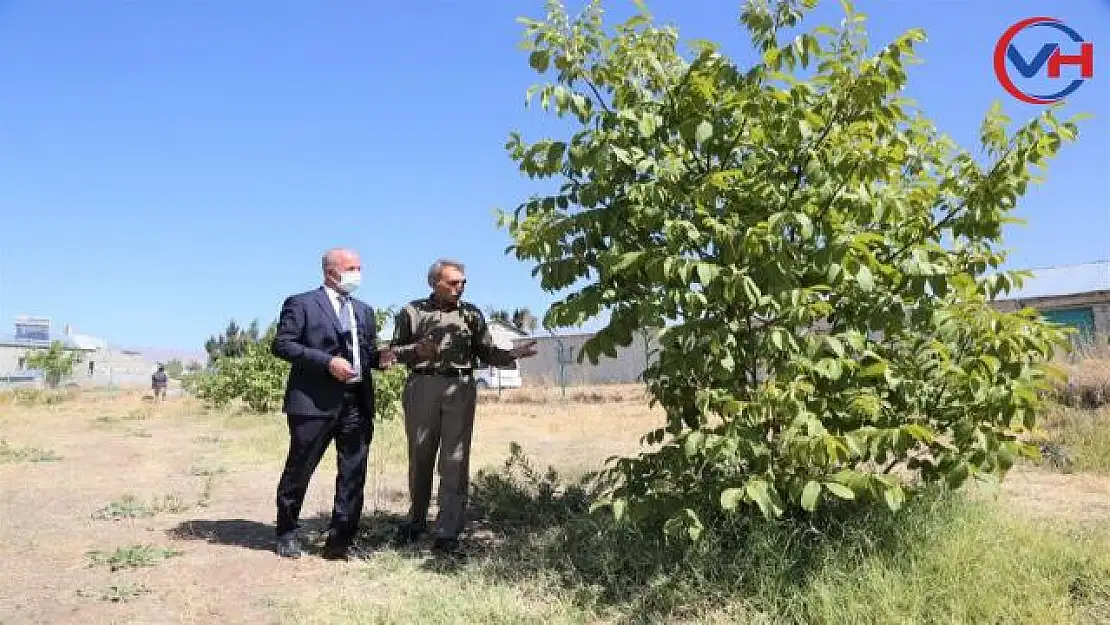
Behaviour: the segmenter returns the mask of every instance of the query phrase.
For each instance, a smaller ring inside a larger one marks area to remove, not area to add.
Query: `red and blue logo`
[[[1093,43],[1087,41],[1073,29],[1058,19],[1050,17],[1029,17],[1014,24],[999,38],[994,51],[994,71],[1003,88],[1017,99],[1030,104],[1044,105],[1060,101],[1077,90],[1094,72],[1094,60]],[[1038,42],[1041,46],[1032,57],[1026,57],[1018,47],[1018,42],[1029,52]],[[1070,69],[1068,78],[1061,77],[1063,66],[1078,66],[1078,78],[1074,77],[1075,71]]]

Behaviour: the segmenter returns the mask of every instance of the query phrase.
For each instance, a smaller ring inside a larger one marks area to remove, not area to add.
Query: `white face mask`
[[[361,272],[356,270],[341,272],[338,284],[338,289],[343,292],[348,294],[354,291],[360,286],[361,278]]]

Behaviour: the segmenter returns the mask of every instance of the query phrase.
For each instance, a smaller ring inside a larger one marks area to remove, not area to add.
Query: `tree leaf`
[[[812,480],[806,484],[803,490],[800,501],[802,508],[807,511],[812,512],[815,510],[822,487],[820,483]]]
[[[855,494],[853,490],[845,485],[834,482],[825,482],[823,485],[828,491],[839,498],[847,500],[855,500]]]
[[[894,485],[884,490],[884,498],[890,510],[896,512],[900,510],[905,500],[905,494],[901,487],[897,485]]]
[[[769,484],[765,480],[759,479],[752,479],[746,484],[745,491],[748,497],[757,504],[765,518],[769,519],[776,517],[781,513],[781,509],[778,507],[773,499]]]
[[[728,488],[723,491],[720,496],[720,502],[723,509],[729,511],[737,509],[744,499],[744,489],[738,488]]]
[[[704,285],[708,284],[720,274],[720,269],[718,266],[708,263],[698,263],[696,266],[696,270],[699,282]]]
[[[697,125],[695,133],[695,142],[700,145],[705,143],[713,135],[713,126],[708,120],[704,120]]]
[[[862,290],[866,292],[871,292],[874,288],[874,278],[869,268],[865,265],[861,265],[859,270],[856,275],[857,282]]]

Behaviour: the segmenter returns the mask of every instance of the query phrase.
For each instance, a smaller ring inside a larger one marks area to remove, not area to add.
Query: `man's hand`
[[[537,341],[534,340],[512,348],[510,351],[514,358],[525,358],[533,356],[537,353],[536,347]]]
[[[342,382],[346,382],[355,376],[355,372],[352,366],[346,359],[339,357],[334,357],[329,361],[328,368],[330,373],[337,379]]]
[[[383,348],[379,353],[379,364],[382,369],[387,369],[396,364],[397,360],[396,354],[392,347]]]
[[[433,360],[439,351],[436,345],[430,337],[425,337],[416,343],[414,350],[420,360]]]

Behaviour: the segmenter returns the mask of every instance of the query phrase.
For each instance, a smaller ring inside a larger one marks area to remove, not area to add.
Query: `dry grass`
[[[570,387],[548,386],[535,386],[516,389],[486,390],[479,392],[479,404],[557,404],[562,403],[585,404],[632,403],[643,405],[649,398],[644,386],[637,384],[623,384],[619,385],[597,385]]]
[[[1100,344],[1080,348],[1070,355],[1059,357],[1055,363],[1063,369],[1066,378],[1055,387],[1058,401],[1066,406],[1084,408],[1096,408],[1110,404],[1110,345]]]

